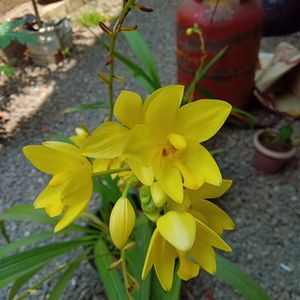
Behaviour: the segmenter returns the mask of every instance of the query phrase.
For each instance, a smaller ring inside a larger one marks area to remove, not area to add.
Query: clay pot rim
[[[277,152],[273,150],[271,150],[262,145],[260,141],[259,140],[259,136],[264,133],[269,132],[274,133],[278,133],[278,131],[271,129],[261,129],[263,130],[259,130],[254,134],[253,141],[255,147],[258,151],[267,156],[272,158],[279,159],[283,160],[288,159],[295,155],[296,151],[296,149],[294,145],[292,148],[292,149],[286,152]]]

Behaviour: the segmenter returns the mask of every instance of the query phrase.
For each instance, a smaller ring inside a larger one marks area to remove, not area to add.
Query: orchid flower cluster
[[[231,186],[231,180],[223,179],[218,166],[210,153],[200,144],[214,136],[224,123],[231,110],[231,105],[224,101],[204,99],[181,105],[185,87],[179,85],[171,85],[158,89],[144,100],[136,93],[124,90],[120,93],[114,105],[114,120],[106,121],[91,133],[83,128],[77,129],[77,135],[70,138],[73,144],[61,142],[47,141],[41,145],[24,146],[24,153],[34,166],[44,172],[53,176],[48,185],[35,200],[34,207],[43,208],[50,217],[62,216],[54,229],[56,233],[71,224],[87,209],[93,190],[93,177],[107,174],[118,175],[122,196],[116,202],[111,212],[109,224],[109,230],[112,243],[121,250],[127,246],[135,223],[135,212],[128,198],[128,192],[133,187],[139,191],[140,209],[155,226],[144,263],[142,278],[145,278],[153,266],[163,289],[167,291],[172,287],[176,259],[180,260],[177,276],[184,280],[188,280],[198,275],[201,268],[212,274],[216,272],[215,247],[224,251],[231,251],[230,247],[221,237],[223,230],[232,230],[235,224],[224,211],[207,199],[217,198],[225,193]]]

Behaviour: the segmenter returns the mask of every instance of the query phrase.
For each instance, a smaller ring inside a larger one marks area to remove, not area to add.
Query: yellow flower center
[[[167,137],[167,144],[162,150],[162,156],[165,157],[170,157],[174,158],[179,156],[180,152],[186,148],[187,147],[187,143],[185,138],[182,136],[174,133],[170,133]]]

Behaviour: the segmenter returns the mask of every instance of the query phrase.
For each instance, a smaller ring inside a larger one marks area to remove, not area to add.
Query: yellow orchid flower
[[[179,268],[177,274],[182,280],[188,280],[198,275],[201,267],[213,275],[216,271],[216,261],[214,247],[230,252],[231,248],[221,239],[221,237],[201,221],[193,217],[190,213],[182,211],[170,211],[158,219],[156,228],[151,238],[146,257],[142,273],[142,279],[145,279],[154,264],[156,273],[163,289],[169,291],[172,286],[175,262],[176,258],[179,258]]]
[[[133,208],[129,200],[125,197],[120,197],[115,204],[111,212],[109,224],[109,229],[112,240],[115,245],[118,249],[123,249],[127,242],[132,231],[134,227],[135,221],[135,213]]]
[[[40,145],[27,146],[23,148],[23,153],[31,162],[34,166],[43,172],[48,174],[52,174],[53,176],[48,185],[40,194],[37,198],[34,203],[35,208],[45,208],[46,213],[51,217],[59,216],[63,213],[62,217],[53,230],[56,232],[61,230],[69,225],[85,210],[89,203],[92,193],[93,188],[92,177],[92,165],[86,158],[81,155],[79,148],[71,144],[60,142],[47,141]]]
[[[121,92],[117,99],[114,106],[114,115],[118,122],[106,122],[101,125],[83,142],[82,147],[83,154],[89,157],[103,159],[113,159],[118,158],[123,155],[123,150],[129,134],[133,127],[142,122],[143,110],[143,105],[141,97],[136,93],[129,91],[121,91]],[[128,158],[127,163],[130,167],[137,178],[145,185],[150,185],[153,181],[153,173],[151,168],[139,164],[129,159]]]
[[[143,165],[152,168],[156,179],[165,193],[178,203],[182,203],[183,199],[183,186],[189,189],[197,190],[204,182],[215,185],[220,185],[222,181],[221,173],[216,163],[210,154],[200,143],[205,141],[212,137],[221,127],[231,111],[231,105],[224,101],[218,100],[199,100],[180,107],[184,91],[184,87],[180,85],[171,85],[162,88],[150,95],[143,105],[142,124],[136,124],[128,134],[126,145],[122,144],[122,151],[126,157],[137,164]],[[125,107],[123,107],[122,114],[126,113]]]

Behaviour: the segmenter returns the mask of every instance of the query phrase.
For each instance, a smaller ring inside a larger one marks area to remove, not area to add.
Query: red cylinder
[[[192,82],[194,75],[200,64],[201,58],[205,55],[204,65],[208,63],[219,51],[226,47],[228,48],[223,55],[207,72],[201,80],[197,83],[195,92],[194,99],[207,98],[207,90],[216,98],[228,101],[235,107],[243,108],[248,104],[254,87],[254,76],[257,62],[263,19],[263,11],[261,5],[255,0],[185,0],[178,9],[176,17],[177,27],[177,48],[178,82],[187,86]],[[186,33],[187,28],[193,27],[197,23],[201,30],[205,43],[205,54],[200,49],[200,41],[196,33],[189,36]]]

